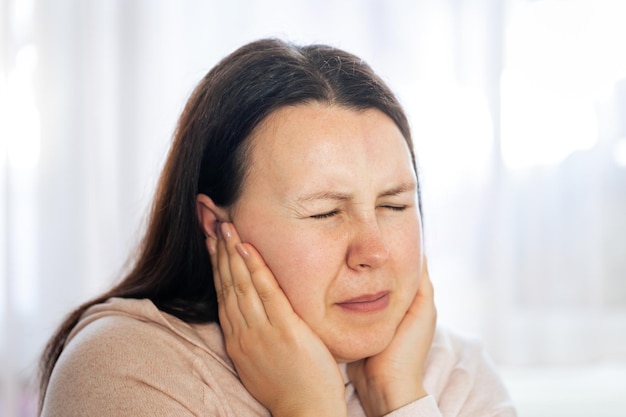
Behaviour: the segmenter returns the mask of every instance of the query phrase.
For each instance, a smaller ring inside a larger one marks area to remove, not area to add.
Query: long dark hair
[[[281,107],[310,102],[322,102],[359,110],[377,108],[393,120],[407,141],[415,167],[412,142],[407,119],[397,99],[383,81],[360,58],[341,50],[323,45],[297,46],[277,39],[266,39],[247,44],[226,57],[203,78],[193,92],[180,117],[169,154],[159,182],[145,234],[132,268],[122,281],[109,291],[79,307],[68,316],[50,340],[42,356],[40,364],[40,410],[52,371],[63,349],[69,334],[87,308],[112,297],[149,298],[158,308],[188,322],[217,322],[217,303],[210,262],[196,212],[196,196],[200,193],[208,195],[218,206],[227,207],[237,200],[245,174],[247,157],[247,139],[254,128],[271,113]]]

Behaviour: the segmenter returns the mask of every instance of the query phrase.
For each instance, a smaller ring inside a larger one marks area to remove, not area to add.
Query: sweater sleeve
[[[101,318],[86,326],[71,340],[62,353],[53,371],[45,397],[42,417],[79,417],[93,416],[104,417],[123,416],[144,417],[153,416],[188,417],[202,415],[220,416],[230,414],[220,408],[219,401],[210,397],[215,395],[201,380],[194,371],[196,357],[168,333],[158,329],[158,325],[122,316]]]
[[[475,357],[476,365],[470,378],[471,385],[462,404],[462,411],[458,412],[459,417],[516,417],[517,415],[515,408],[509,394],[495,365],[482,346],[478,346],[476,350]],[[454,388],[452,383],[450,389]]]
[[[442,415],[433,396],[429,395],[425,397],[408,404],[386,415],[385,417],[441,417]]]
[[[430,395],[415,401],[390,413],[385,417],[516,417],[516,412],[508,393],[493,363],[480,342],[445,331],[440,331],[437,335],[427,362],[425,386]]]
[[[430,372],[439,373],[438,383],[432,384],[430,393],[436,392],[437,403],[442,415],[446,417],[516,417],[516,412],[505,386],[494,364],[481,343],[477,340],[450,334],[431,351],[432,357]]]

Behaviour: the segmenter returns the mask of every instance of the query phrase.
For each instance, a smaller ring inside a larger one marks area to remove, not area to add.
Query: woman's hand
[[[273,416],[346,416],[346,410],[344,382],[336,362],[322,341],[295,312],[259,253],[250,244],[242,244],[233,225],[229,223],[222,223],[218,229],[218,238],[208,237],[207,244],[213,268],[214,280],[218,298],[220,323],[225,339],[226,348],[246,389],[260,402],[270,410]]]
[[[426,260],[424,260],[419,290],[390,343],[385,350],[374,356],[358,361],[349,364],[347,369],[349,377],[355,388],[368,417],[384,415],[405,405],[427,395],[423,387],[424,365],[433,340],[436,321],[436,311],[434,303],[433,288],[429,277]]]

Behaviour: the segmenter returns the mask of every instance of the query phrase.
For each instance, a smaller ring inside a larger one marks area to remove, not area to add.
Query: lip
[[[389,291],[385,291],[374,294],[368,294],[360,296],[337,303],[338,306],[346,310],[354,312],[373,312],[385,309],[389,304]]]

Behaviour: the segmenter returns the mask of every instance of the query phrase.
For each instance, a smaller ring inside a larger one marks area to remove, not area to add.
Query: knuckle
[[[272,290],[266,289],[264,290],[258,291],[258,295],[260,300],[264,303],[271,302],[274,298],[274,293]]]
[[[222,298],[224,298],[228,296],[228,295],[232,293],[233,289],[233,287],[232,283],[228,282],[222,282],[222,292],[221,290]]]
[[[250,287],[249,283],[245,282],[237,282],[233,287],[234,290],[237,295],[244,295],[250,292]]]

